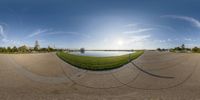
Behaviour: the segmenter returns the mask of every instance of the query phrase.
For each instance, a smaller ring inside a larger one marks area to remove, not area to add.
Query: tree
[[[4,46],[2,49],[2,52],[7,52],[7,50]]]
[[[19,52],[24,52],[22,53],[27,52],[30,51],[28,49],[25,45],[23,46],[22,46],[18,48]]]
[[[12,52],[11,47],[7,47],[7,52],[10,52],[8,53]]]
[[[15,45],[12,49],[12,52],[18,52],[18,49]]]
[[[183,50],[185,50],[185,45],[183,43],[181,46],[182,51]]]
[[[49,50],[46,48],[42,48],[39,50],[44,52]]]
[[[85,51],[84,47],[83,49],[82,47],[80,50],[81,53],[84,53]]]
[[[54,51],[54,49],[49,46],[48,45],[47,51],[50,52]]]
[[[40,49],[40,46],[38,41],[36,39],[35,44],[34,50],[37,51]]]
[[[183,50],[179,47],[175,47],[175,49],[174,47],[175,51],[179,51]]]
[[[0,46],[0,52],[3,52],[4,51],[2,46],[1,48]]]
[[[186,48],[187,51],[191,51],[191,48]]]
[[[172,48],[168,50],[171,52],[175,52],[176,51]]]
[[[161,49],[159,48],[157,48],[157,51],[161,51]]]
[[[199,52],[200,51],[198,47],[194,47],[193,49],[192,47],[192,52]]]
[[[161,49],[161,51],[166,51],[168,49],[163,49],[165,48]]]

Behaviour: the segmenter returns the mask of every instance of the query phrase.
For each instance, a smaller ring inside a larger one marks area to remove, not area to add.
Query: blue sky
[[[184,43],[187,47],[200,46],[200,13],[198,12],[200,9],[200,1],[196,0],[126,0],[0,0],[0,46],[18,46],[23,45],[34,46],[35,40],[38,40],[41,46],[45,47],[54,45],[59,48],[79,48],[83,47],[89,49],[152,49],[160,47],[163,48],[169,48],[180,45]]]

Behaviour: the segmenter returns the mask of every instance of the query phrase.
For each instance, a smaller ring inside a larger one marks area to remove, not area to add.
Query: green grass
[[[100,71],[103,70],[108,70],[120,67],[128,63],[129,62],[128,58],[129,60],[129,54],[119,56],[103,57],[98,57],[84,56],[76,55],[63,52],[57,52],[57,56],[61,58],[63,60],[70,64],[79,68],[90,70]],[[134,53],[130,54],[130,59],[133,60],[140,56],[141,55],[142,55],[144,51],[137,51]]]

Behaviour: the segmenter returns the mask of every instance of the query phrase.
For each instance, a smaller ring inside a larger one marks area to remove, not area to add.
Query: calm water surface
[[[134,50],[133,52],[129,51],[85,51],[84,53],[78,52],[69,52],[72,54],[85,56],[89,56],[102,57],[114,56],[118,56],[127,54],[134,53]]]

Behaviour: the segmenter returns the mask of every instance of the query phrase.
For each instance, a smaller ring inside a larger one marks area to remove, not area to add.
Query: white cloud
[[[165,41],[167,40],[158,40],[158,42],[163,43],[167,42]]]
[[[123,47],[125,48],[129,48],[129,49],[131,48],[138,49],[150,47],[145,45],[148,43],[149,43],[149,39],[151,38],[151,34],[150,33],[146,34],[138,34],[141,33],[147,33],[147,32],[155,30],[157,28],[153,28],[148,25],[138,24],[129,24],[123,27],[125,27],[125,28],[123,32],[122,37],[124,43]],[[145,46],[147,47],[144,47]]]
[[[3,40],[2,38],[2,42],[8,45],[14,45],[12,46],[17,45],[18,45],[18,46],[22,44],[22,42],[20,41],[12,40],[4,38]]]
[[[135,27],[139,24],[128,24],[123,27]]]
[[[127,41],[132,43],[133,42],[144,42],[142,41],[146,40],[152,36],[150,35],[141,35],[139,36],[133,36],[129,37]]]
[[[185,45],[188,47],[192,48],[198,46],[200,44],[192,43],[186,43]]]
[[[125,28],[124,29],[126,30],[121,33],[128,34],[134,34],[146,32],[151,31],[156,29],[157,28],[153,28],[149,25],[143,24],[128,24],[124,26]]]
[[[38,29],[37,31],[29,35],[28,34],[28,38],[30,38],[41,34],[42,33],[48,32],[50,30],[46,29]]]
[[[43,35],[43,36],[48,35],[55,35],[59,34],[68,35],[76,35],[87,38],[91,38],[92,37],[88,34],[83,34],[82,32],[82,34],[78,32],[72,32],[68,31],[70,32],[58,31],[55,31],[51,32],[47,32],[44,34]]]
[[[167,41],[170,42],[173,40],[169,38],[168,37]]]
[[[3,26],[1,24],[0,26],[0,32],[1,42],[3,42],[5,46],[6,46],[10,45],[8,46],[14,45],[12,46],[16,45],[20,45],[23,43],[21,41],[11,40],[13,39],[8,39],[6,34],[4,30],[5,30]]]
[[[87,36],[86,34],[81,34],[77,32],[71,32],[57,31],[52,31],[48,29],[39,29],[33,33],[28,35],[28,39],[29,38],[39,35],[43,36],[50,35],[64,34],[78,35],[82,35]],[[42,33],[43,33],[43,34],[42,35]]]
[[[61,34],[72,34],[76,35],[80,33],[74,32],[61,32],[63,31],[59,32],[60,31],[56,32],[50,32],[44,35],[48,35]]]
[[[185,41],[197,41],[194,39],[188,38],[184,38]]]
[[[148,40],[151,38],[151,35],[141,35],[137,36],[128,36],[130,37],[126,39],[125,43],[127,48],[132,49],[130,48],[135,49],[141,49],[144,48],[142,49],[147,48],[151,47],[147,44],[151,41]]]
[[[160,17],[169,18],[179,19],[187,21],[191,23],[195,26],[199,28],[200,28],[200,21],[192,17],[184,16],[170,15],[165,15]]]
[[[128,31],[122,32],[125,34],[132,34],[145,32],[150,31],[155,29],[153,28],[144,28],[142,29],[137,29],[132,31]]]
[[[3,26],[1,24],[0,27],[0,35],[2,38],[6,38],[6,37]]]
[[[151,36],[152,35],[142,35],[138,36],[130,36],[124,39],[124,46],[128,48],[140,48],[144,46],[148,41],[149,43],[149,40]]]

